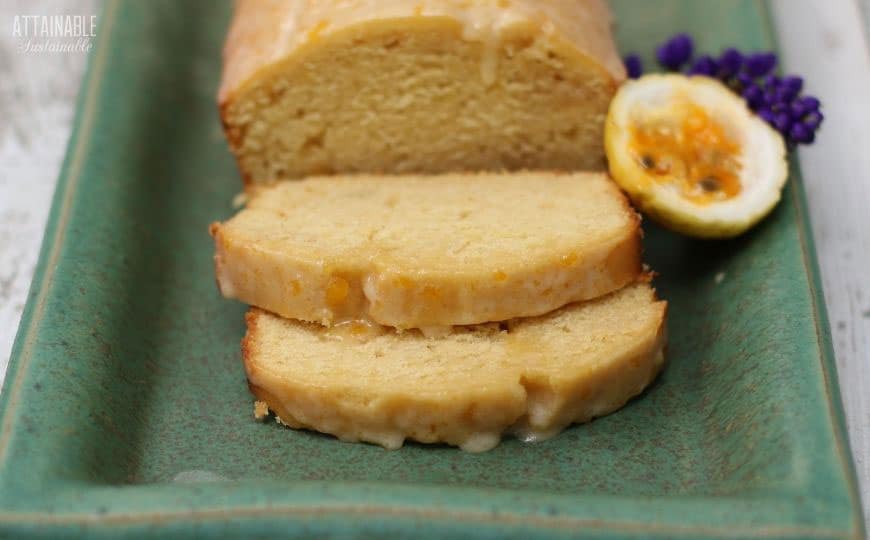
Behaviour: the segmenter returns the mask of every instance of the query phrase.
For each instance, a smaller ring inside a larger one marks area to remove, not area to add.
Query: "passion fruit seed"
[[[654,159],[650,155],[644,154],[640,160],[642,167],[646,169],[650,169],[654,168],[656,164]]]
[[[706,192],[710,193],[719,191],[721,188],[721,182],[715,177],[711,176],[707,176],[700,180],[699,183],[700,187]]]

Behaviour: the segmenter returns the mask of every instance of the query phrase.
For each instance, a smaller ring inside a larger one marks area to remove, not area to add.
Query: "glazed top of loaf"
[[[450,17],[462,23],[464,38],[471,41],[496,42],[502,30],[517,23],[532,22],[545,34],[559,34],[580,51],[599,63],[612,78],[619,80],[624,77],[624,68],[613,44],[610,12],[603,0],[237,0],[234,16],[224,49],[224,68],[218,100],[223,104],[261,68],[286,57],[301,47],[335,31],[368,21],[415,17]]]

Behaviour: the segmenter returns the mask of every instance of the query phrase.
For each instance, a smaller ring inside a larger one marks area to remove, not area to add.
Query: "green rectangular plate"
[[[408,445],[397,452],[255,422],[239,355],[244,306],[221,299],[213,283],[209,222],[231,215],[230,201],[240,187],[237,170],[227,150],[214,103],[229,4],[209,1],[108,1],[80,98],[77,120],[50,217],[42,254],[3,390],[0,436],[0,536],[9,537],[393,537],[634,537],[861,538],[863,530],[799,171],[794,168],[782,202],[771,218],[740,239],[724,242],[697,242],[647,226],[647,259],[662,274],[656,285],[671,305],[669,365],[659,381],[620,412],[569,430],[550,441],[529,445],[509,440],[491,452],[474,455],[443,446]],[[755,1],[614,1],[623,51],[651,51],[655,43],[676,30],[691,30],[705,52],[733,43],[752,50],[774,46],[766,5]]]

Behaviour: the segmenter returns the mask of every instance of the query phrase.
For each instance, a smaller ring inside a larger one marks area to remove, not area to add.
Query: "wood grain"
[[[15,15],[92,15],[98,11],[97,0],[6,0],[0,4],[0,88],[0,174],[0,372],[5,373],[13,340],[24,305],[37,258],[55,184],[63,158],[72,123],[76,96],[86,61],[85,53],[29,53],[20,51],[26,39],[12,35]]]
[[[839,377],[856,467],[862,490],[865,518],[870,521],[870,375],[870,244],[868,214],[870,210],[870,62],[860,7],[856,0],[777,0],[772,5],[786,70],[806,75],[807,91],[820,97],[824,105],[825,122],[816,143],[798,152],[805,181],[815,241],[822,273],[824,291],[832,328]]]
[[[870,354],[870,233],[867,228],[870,194],[870,68],[863,15],[870,13],[870,0],[775,0],[772,4],[787,69],[806,75],[810,91],[820,96],[825,104],[826,122],[817,144],[800,152],[834,340],[843,397],[868,521],[870,517]],[[82,53],[20,53],[21,40],[11,34],[14,15],[95,14],[99,5],[97,0],[6,0],[0,4],[0,121],[0,375],[4,371],[32,276],[53,191],[69,135],[76,95],[86,59]]]

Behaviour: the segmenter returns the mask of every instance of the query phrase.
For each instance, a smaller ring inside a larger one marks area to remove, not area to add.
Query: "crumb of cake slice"
[[[258,421],[264,421],[269,414],[269,409],[267,404],[264,401],[256,400],[254,402],[254,418]]]

